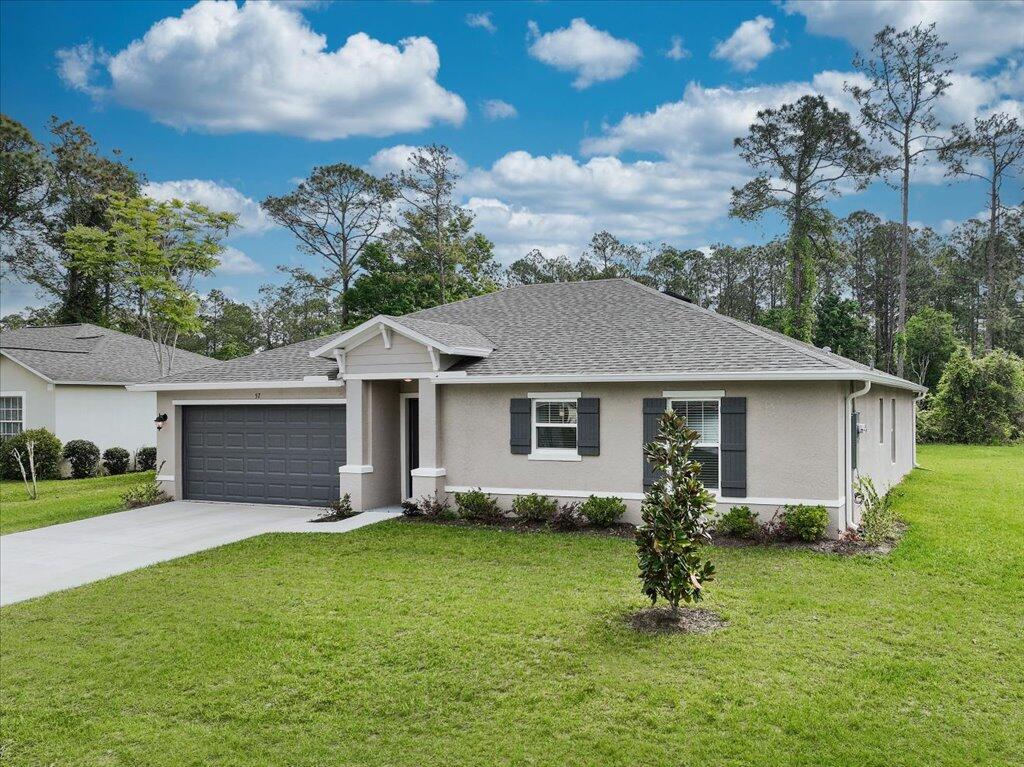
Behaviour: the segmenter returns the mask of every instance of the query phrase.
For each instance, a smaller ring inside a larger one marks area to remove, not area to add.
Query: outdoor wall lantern
[[[162,428],[168,419],[168,417],[166,413],[157,416],[154,420],[154,422],[158,431],[162,429]]]

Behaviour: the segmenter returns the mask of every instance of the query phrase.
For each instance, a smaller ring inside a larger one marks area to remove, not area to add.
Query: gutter
[[[868,393],[872,386],[872,380],[866,380],[862,388],[854,391],[846,396],[845,419],[845,451],[846,459],[844,463],[846,502],[844,506],[844,531],[851,526],[853,515],[853,466],[851,421],[854,404],[854,400]]]

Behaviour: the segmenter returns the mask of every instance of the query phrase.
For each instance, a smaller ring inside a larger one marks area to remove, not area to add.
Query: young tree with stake
[[[637,528],[635,536],[640,574],[644,594],[655,604],[659,598],[668,602],[674,614],[678,613],[679,604],[701,601],[704,584],[714,577],[714,565],[703,556],[703,547],[711,541],[708,529],[709,515],[714,507],[713,498],[699,479],[700,464],[690,457],[700,436],[698,432],[687,427],[683,418],[670,409],[661,418],[658,439],[644,446],[644,453],[659,476],[646,494],[641,508],[642,524]]]

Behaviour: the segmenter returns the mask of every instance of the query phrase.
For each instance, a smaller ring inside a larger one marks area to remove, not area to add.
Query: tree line
[[[596,233],[585,251],[573,257],[530,252],[503,269],[494,258],[492,242],[475,229],[473,214],[457,203],[458,163],[449,148],[435,144],[413,150],[401,172],[379,177],[346,162],[317,167],[290,191],[261,201],[264,212],[291,234],[305,264],[279,267],[287,279],[261,288],[255,302],[236,302],[217,289],[198,297],[194,280],[212,272],[236,218],[193,203],[160,203],[141,197],[143,179],[117,151],[104,156],[83,127],[52,119],[46,148],[11,117],[0,119],[0,148],[3,156],[0,227],[5,269],[53,299],[28,315],[3,317],[3,324],[88,321],[138,333],[214,357],[228,358],[332,333],[379,314],[400,314],[514,285],[624,276],[684,296],[693,302],[933,386],[958,344],[979,353],[997,347],[1024,355],[1024,232],[1019,198],[1005,199],[1024,159],[1024,129],[1010,113],[995,113],[962,125],[940,126],[933,107],[949,86],[952,57],[931,26],[918,25],[900,33],[889,26],[879,32],[870,51],[853,59],[866,84],[846,87],[859,112],[851,116],[818,95],[761,111],[735,148],[755,174],[752,180],[733,191],[729,214],[742,221],[777,214],[786,224],[786,235],[759,245],[682,249],[669,244],[627,242],[606,231]],[[952,178],[969,177],[984,182],[984,199],[964,200],[971,210],[985,209],[984,220],[967,217],[948,234],[910,226],[912,169],[930,157]],[[837,219],[828,205],[845,192],[862,189],[880,178],[895,178],[902,220],[889,222],[865,210]]]

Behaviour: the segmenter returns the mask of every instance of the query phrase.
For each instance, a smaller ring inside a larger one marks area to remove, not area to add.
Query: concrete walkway
[[[173,502],[0,536],[0,606],[89,583],[157,563],[266,533],[279,532],[341,533],[398,516],[398,508],[369,511],[339,522],[309,523],[323,510],[310,508],[185,501]]]

